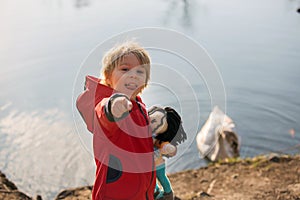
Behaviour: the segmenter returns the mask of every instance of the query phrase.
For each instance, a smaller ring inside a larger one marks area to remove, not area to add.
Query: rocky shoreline
[[[273,199],[282,200],[300,200],[300,155],[289,156],[287,155],[268,155],[266,156],[260,156],[249,159],[242,159],[228,160],[212,164],[206,167],[195,170],[189,170],[169,175],[177,200],[196,200],[200,199],[227,200],[245,200],[260,199],[269,200]],[[8,180],[4,174],[0,172],[0,199],[7,200],[15,199],[16,200],[41,200],[42,196],[31,197],[19,191],[15,184]],[[55,200],[86,200],[91,199],[91,194],[92,186],[85,186],[83,187],[73,188],[60,192],[55,198]]]
[[[10,199],[19,200],[32,200],[32,198],[23,193],[24,192],[19,191],[15,184],[7,179],[5,175],[0,171],[0,199],[7,200],[12,200]],[[35,198],[38,200],[39,200],[39,197]]]

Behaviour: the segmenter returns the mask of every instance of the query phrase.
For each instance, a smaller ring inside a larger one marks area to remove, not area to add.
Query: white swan
[[[232,120],[222,111],[216,106],[215,106],[213,110],[210,114],[208,119],[198,134],[196,138],[198,149],[202,155],[202,156],[207,158],[211,161],[215,161],[220,160],[227,158],[239,157],[240,143],[240,139],[234,131],[235,125]]]

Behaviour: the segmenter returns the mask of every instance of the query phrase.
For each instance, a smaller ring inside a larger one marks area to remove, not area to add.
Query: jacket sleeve
[[[96,116],[101,127],[104,131],[107,136],[108,137],[113,136],[113,135],[117,130],[118,129],[120,124],[118,124],[118,122],[114,120],[111,113],[109,113],[108,108],[108,106],[110,98],[104,98],[95,106],[95,110]],[[120,123],[122,123],[121,121]]]
[[[98,123],[103,130],[105,134],[109,137],[115,132],[118,127],[117,123],[115,122],[110,121],[107,116],[105,109],[107,102],[109,98],[103,98],[99,103],[95,105],[95,94],[87,89],[77,98],[76,104],[77,108],[83,119],[86,124],[88,130],[92,133],[94,133],[95,124],[93,123]]]

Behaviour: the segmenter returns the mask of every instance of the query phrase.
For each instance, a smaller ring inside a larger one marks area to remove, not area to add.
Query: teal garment
[[[155,200],[162,198],[164,193],[160,188],[157,182],[156,181],[156,185],[154,194],[157,194],[155,196]]]
[[[167,176],[166,177],[165,164],[163,164],[156,167],[156,175],[158,180],[163,188],[163,191],[166,193],[168,193],[172,191],[171,183],[170,182]],[[157,190],[157,186],[159,190],[158,183],[156,183],[156,184],[156,188]]]
[[[156,181],[155,192],[161,192],[160,188],[157,182]]]

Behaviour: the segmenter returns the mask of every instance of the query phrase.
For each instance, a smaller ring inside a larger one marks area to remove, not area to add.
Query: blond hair
[[[140,64],[140,65],[144,67],[146,71],[146,81],[144,87],[141,89],[144,89],[147,85],[150,78],[150,57],[147,51],[143,48],[137,43],[132,41],[128,41],[121,44],[117,45],[108,51],[104,56],[102,60],[102,69],[103,81],[102,79],[103,84],[108,85],[107,81],[111,76],[113,71],[120,63],[124,57],[125,56],[131,54],[135,55],[138,60],[139,60]]]

